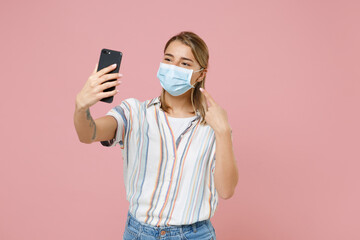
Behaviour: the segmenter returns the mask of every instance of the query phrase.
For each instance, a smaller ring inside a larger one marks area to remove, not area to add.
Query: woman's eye
[[[168,58],[163,59],[166,61],[170,61],[170,59]]]
[[[185,66],[190,66],[188,63],[184,62],[181,64]]]

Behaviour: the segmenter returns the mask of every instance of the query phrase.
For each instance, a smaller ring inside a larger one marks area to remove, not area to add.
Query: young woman
[[[105,82],[110,79],[120,79],[122,74],[106,74],[115,68],[113,65],[96,72],[96,67],[83,88],[77,95],[74,122],[80,141],[84,143],[100,142],[105,146],[112,146],[119,144],[122,150],[124,165],[124,178],[127,199],[130,204],[123,239],[216,239],[215,230],[210,221],[215,212],[218,202],[218,196],[224,199],[230,198],[234,193],[238,178],[238,172],[232,146],[231,128],[228,122],[226,111],[220,107],[204,88],[209,56],[208,49],[204,41],[197,35],[191,32],[182,32],[173,37],[166,43],[157,76],[163,89],[160,96],[143,102],[133,98],[126,99],[112,109],[103,117],[93,120],[88,109],[102,98],[116,95],[119,91],[103,92],[106,88],[119,85],[121,81]]]

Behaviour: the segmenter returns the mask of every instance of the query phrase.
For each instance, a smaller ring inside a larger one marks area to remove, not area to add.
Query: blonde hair
[[[199,64],[201,68],[206,69],[208,68],[209,55],[208,49],[206,44],[199,36],[192,32],[183,31],[169,39],[165,46],[164,50],[164,54],[170,43],[176,40],[181,42],[191,48],[192,53]],[[201,93],[200,88],[205,88],[205,76],[201,82],[196,82],[194,88],[192,88],[191,100],[194,111],[198,110],[201,116],[201,124],[205,125],[206,123],[205,119],[206,105],[206,100],[203,94]],[[163,89],[160,96],[161,107],[163,111],[168,112],[170,106],[166,104],[165,99],[165,90]]]

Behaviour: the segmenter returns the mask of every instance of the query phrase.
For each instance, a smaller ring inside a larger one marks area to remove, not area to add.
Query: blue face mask
[[[159,79],[162,86],[168,93],[174,96],[178,96],[181,95],[189,90],[190,89],[195,87],[191,85],[191,81],[192,73],[201,71],[202,69],[195,71],[170,64],[160,63],[160,67],[157,73],[158,80]]]

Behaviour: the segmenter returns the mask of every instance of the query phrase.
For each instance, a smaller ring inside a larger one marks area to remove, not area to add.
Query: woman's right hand
[[[108,66],[109,67],[104,68],[97,72],[96,73],[98,65],[97,63],[93,72],[88,79],[81,91],[77,94],[76,99],[76,108],[80,110],[80,109],[85,110],[87,109],[103,98],[113,96],[119,92],[116,88],[114,91],[103,92],[106,88],[115,87],[120,85],[121,81],[117,80],[104,83],[105,82],[112,79],[118,79],[122,77],[122,74],[116,73],[106,74],[116,68],[116,64]]]

